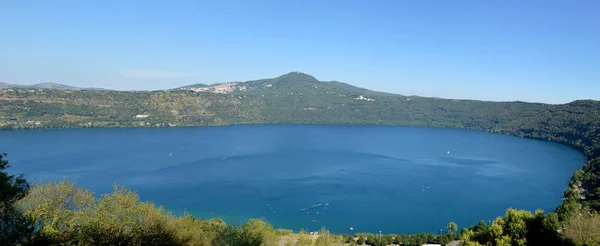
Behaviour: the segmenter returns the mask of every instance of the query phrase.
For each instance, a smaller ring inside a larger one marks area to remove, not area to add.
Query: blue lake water
[[[349,226],[360,232],[402,233],[437,232],[453,220],[461,227],[475,224],[480,220],[491,220],[503,214],[508,207],[532,210],[539,208],[549,211],[557,206],[572,174],[586,160],[581,153],[559,144],[468,130],[411,127],[304,125],[242,125],[240,126],[145,129],[87,129],[0,131],[0,152],[8,152],[13,172],[24,173],[30,181],[56,180],[66,178],[98,193],[110,192],[115,181],[138,192],[142,200],[150,200],[180,215],[185,211],[202,218],[221,217],[231,224],[240,224],[251,218],[261,217],[280,228],[315,230],[325,227],[336,233],[350,233]]]

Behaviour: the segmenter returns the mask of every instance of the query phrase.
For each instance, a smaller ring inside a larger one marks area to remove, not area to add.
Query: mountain
[[[55,83],[48,82],[46,83],[42,83],[31,85],[24,85],[14,84],[4,83],[0,83],[0,89],[3,88],[11,88],[30,89],[40,89],[61,90],[102,90],[104,89],[96,88],[83,88],[67,85]]]
[[[321,92],[327,92],[330,94],[339,94],[371,96],[373,95],[384,96],[393,94],[372,91],[336,81],[320,81],[310,75],[299,72],[292,72],[273,78],[241,82],[232,82],[209,85],[203,84],[195,84],[176,88],[180,90],[190,90],[198,92],[209,92],[226,94],[257,95],[274,95],[297,94],[307,95],[314,94],[324,94]]]

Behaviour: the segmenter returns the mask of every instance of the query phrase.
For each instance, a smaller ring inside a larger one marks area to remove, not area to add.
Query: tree
[[[254,245],[258,246],[263,245],[271,245],[276,243],[276,237],[272,226],[261,219],[252,219],[245,223],[242,228],[244,232],[245,238],[245,242],[249,245]]]
[[[5,170],[10,167],[8,160],[4,159],[7,155],[5,152],[4,154],[0,154],[0,203],[12,203],[20,199],[26,195],[30,187],[26,180],[22,174],[18,176],[8,174]]]
[[[442,245],[445,245],[451,242],[451,241],[446,234],[440,234],[436,239],[437,242]]]
[[[94,194],[90,191],[79,188],[72,183],[64,181],[60,182],[52,182],[34,185],[27,196],[20,200],[17,204],[20,209],[26,214],[39,230],[37,237],[51,242],[60,243],[66,243],[73,235],[80,228],[75,225],[82,225],[89,220],[89,215],[95,204]]]
[[[509,208],[506,212],[504,219],[505,222],[502,226],[505,235],[511,238],[512,245],[525,245],[527,242],[526,238],[527,232],[527,221],[533,217],[531,213],[527,211],[511,209],[513,208]]]
[[[476,241],[474,238],[475,234],[474,231],[465,229],[464,228],[461,232],[459,239],[461,241],[466,245],[469,242]]]
[[[345,237],[345,242],[348,243],[352,243],[350,242],[355,241],[354,238],[354,237],[347,235]]]
[[[387,239],[386,237],[376,237],[371,245],[378,246],[385,246],[389,244],[390,243]]]
[[[425,244],[427,241],[427,235],[424,233],[419,233],[421,234],[417,234],[415,238],[415,243],[419,245]]]
[[[352,238],[351,240],[346,243],[349,243],[347,244],[351,246],[355,246],[360,245],[356,242],[358,241],[356,241]]]
[[[475,227],[474,231],[478,232],[482,232],[486,230],[485,229],[489,226],[484,222],[486,221],[480,220],[478,224]]]
[[[455,233],[456,231],[457,233],[458,228],[457,224],[453,222],[450,222],[447,226],[448,232],[451,234]]]
[[[580,205],[575,201],[571,199],[565,199],[565,201],[557,207],[556,212],[560,221],[567,223],[569,222],[570,218],[576,216],[579,212]]]
[[[435,235],[432,233],[428,233],[427,236],[427,240],[426,238],[427,243],[434,243],[435,241]]]
[[[179,245],[210,246],[240,246],[245,245],[245,237],[243,230],[238,226],[229,226],[224,223],[212,219],[208,220],[198,219],[188,214],[170,221],[171,227],[176,229],[176,235],[179,240]]]
[[[360,235],[358,238],[357,243],[359,245],[363,245],[365,243],[365,239],[364,236]]]
[[[367,237],[366,242],[368,245],[372,245],[375,240],[374,236],[371,234],[370,233]]]
[[[394,236],[395,240],[394,240],[396,244],[400,245],[401,244],[407,245],[409,244],[408,239],[409,241],[410,236],[402,235],[404,234],[401,234]]]
[[[527,221],[527,243],[531,245],[571,245],[572,243],[564,239],[558,232],[560,228],[560,224],[558,220],[558,216],[554,213],[544,214],[542,210],[537,210],[533,218],[532,218]]]
[[[394,236],[393,234],[387,234],[389,235],[384,235],[384,237],[386,241],[386,242],[391,243],[393,243],[395,241]]]
[[[0,154],[0,241],[8,245],[13,245],[25,242],[29,238],[34,234],[35,228],[21,211],[15,207],[15,202],[17,201],[26,195],[29,189],[29,185],[23,176],[23,175],[16,176],[8,174],[5,170],[11,167],[5,158],[7,154]]]
[[[75,187],[74,184],[63,181],[34,186],[29,194],[17,204],[34,223],[39,232],[34,239],[38,244],[69,245],[175,245],[181,243],[175,228],[172,223],[174,217],[162,208],[147,202],[141,202],[136,194],[120,186],[115,186],[113,193],[105,195],[100,199],[96,201],[92,192]]]

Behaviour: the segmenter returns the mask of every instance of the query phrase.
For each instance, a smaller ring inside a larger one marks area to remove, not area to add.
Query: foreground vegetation
[[[559,105],[517,102],[491,102],[414,97],[409,97],[369,91],[337,82],[321,82],[306,74],[291,73],[277,78],[245,82],[224,94],[183,90],[143,92],[41,90],[17,89],[0,89],[0,129],[88,127],[127,127],[186,126],[264,123],[349,124],[403,125],[466,128],[562,143],[583,152],[589,158],[581,169],[574,173],[564,194],[564,200],[554,213],[547,214],[508,210],[505,216],[497,219],[490,225],[481,224],[462,231],[458,237],[466,244],[503,245],[538,245],[538,242],[567,243],[571,240],[576,244],[598,245],[600,232],[589,228],[597,228],[600,220],[596,212],[600,210],[600,102],[588,100]],[[112,203],[103,200],[111,198],[114,204],[121,197],[129,197],[131,204],[142,204],[148,214],[161,214],[163,223],[154,221],[150,224],[180,232],[186,226],[173,226],[188,218],[190,225],[201,224],[202,233],[210,231],[217,235],[205,242],[215,245],[236,245],[231,242],[221,243],[222,238],[238,238],[239,245],[255,245],[241,240],[252,237],[243,228],[231,227],[219,221],[194,220],[190,217],[176,218],[153,205],[136,201],[135,194],[118,187],[113,194],[102,198],[86,200],[91,204],[84,209],[65,213],[78,215],[67,220],[76,232],[56,229],[60,239],[73,232],[72,238],[109,231],[111,235],[126,235],[113,232],[121,230],[138,235],[136,231],[148,232],[149,228],[139,229],[102,227],[98,224],[107,223],[116,219],[101,213],[100,207],[108,211]],[[26,232],[31,231],[35,236],[27,240],[55,240],[51,233],[44,232],[35,209],[23,205],[23,201],[45,200],[43,193],[35,193],[36,187],[25,197],[28,187],[21,178],[13,177],[12,183],[24,190],[2,198],[2,216],[13,218],[14,222],[3,222],[2,230]],[[181,236],[172,236],[174,242],[195,245]],[[94,214],[107,217],[101,221],[87,216]],[[393,236],[386,241],[402,241],[400,236]],[[262,244],[269,244],[271,236],[266,236]],[[297,243],[301,243],[303,234],[298,234]],[[52,223],[59,224],[59,219],[52,217]],[[9,201],[18,200],[26,197],[15,205]],[[31,225],[20,223],[24,221],[33,221]],[[264,224],[266,228],[270,228],[265,222],[251,221]],[[197,233],[197,229],[184,229],[192,232]]]

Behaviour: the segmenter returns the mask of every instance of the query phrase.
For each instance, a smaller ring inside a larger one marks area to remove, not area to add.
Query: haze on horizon
[[[395,1],[197,1],[37,1],[7,1],[0,3],[0,34],[0,82],[23,84],[52,82],[84,87],[97,87],[120,90],[173,88],[194,83],[214,83],[271,78],[293,71],[305,72],[323,81],[336,80],[373,90],[409,95],[499,101],[525,101],[551,103],[564,103],[579,99],[600,99],[600,18],[597,14],[600,2],[588,0],[574,2],[552,1]]]

